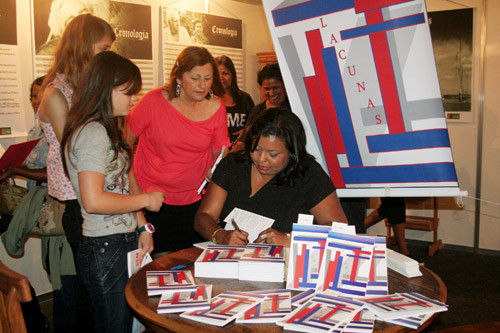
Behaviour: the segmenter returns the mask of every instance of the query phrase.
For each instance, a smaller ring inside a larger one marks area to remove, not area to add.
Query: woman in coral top
[[[146,94],[136,105],[128,117],[127,141],[131,145],[139,138],[134,164],[135,175],[139,186],[135,191],[161,190],[165,195],[164,204],[158,213],[146,211],[146,219],[154,225],[156,230],[154,234],[155,253],[173,251],[192,246],[192,243],[204,240],[194,231],[193,224],[195,215],[202,197],[197,191],[224,145],[227,149],[231,145],[228,138],[226,109],[220,97],[224,94],[214,59],[208,50],[202,47],[187,47],[179,55],[172,69],[168,85],[154,89]]]

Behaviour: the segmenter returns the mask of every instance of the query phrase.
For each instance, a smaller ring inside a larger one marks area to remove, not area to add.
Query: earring
[[[212,89],[211,88],[209,92],[210,98],[213,98],[214,94]]]
[[[177,97],[178,96],[180,95],[180,84],[177,84],[175,93]]]

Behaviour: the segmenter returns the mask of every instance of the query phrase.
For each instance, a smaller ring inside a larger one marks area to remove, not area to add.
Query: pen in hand
[[[231,219],[231,222],[234,229],[239,232],[243,232],[242,231],[239,227],[234,219],[235,218]],[[246,240],[247,244],[249,242],[248,239]]]
[[[231,221],[233,228],[237,231],[241,232],[241,230],[234,219],[235,218],[231,219]]]

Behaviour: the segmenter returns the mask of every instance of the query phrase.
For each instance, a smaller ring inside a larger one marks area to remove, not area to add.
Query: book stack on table
[[[387,264],[389,268],[408,278],[422,276],[422,273],[420,272],[419,263],[415,260],[409,257],[394,251],[390,250],[387,253]]]
[[[284,256],[285,250],[284,245],[264,244],[251,243],[245,246],[217,245],[208,245],[207,247],[198,258],[194,264],[196,277],[217,278],[229,278],[253,281],[280,282],[284,282],[284,274],[285,260]]]

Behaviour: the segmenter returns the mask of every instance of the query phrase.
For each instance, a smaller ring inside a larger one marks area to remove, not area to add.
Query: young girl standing
[[[124,295],[125,285],[128,279],[127,268],[127,253],[139,247],[143,248],[142,255],[153,250],[152,229],[148,226],[140,210],[144,208],[154,211],[158,211],[164,199],[163,192],[152,192],[134,195],[130,194],[128,173],[130,168],[131,150],[123,139],[121,126],[142,83],[139,69],[131,61],[107,50],[94,57],[75,94],[74,102],[64,129],[61,146],[65,156],[65,166],[77,195],[83,217],[83,237],[78,250],[77,259],[79,277],[90,294],[94,308],[95,332],[125,332],[130,331],[131,318]],[[138,226],[140,234],[135,231]]]

